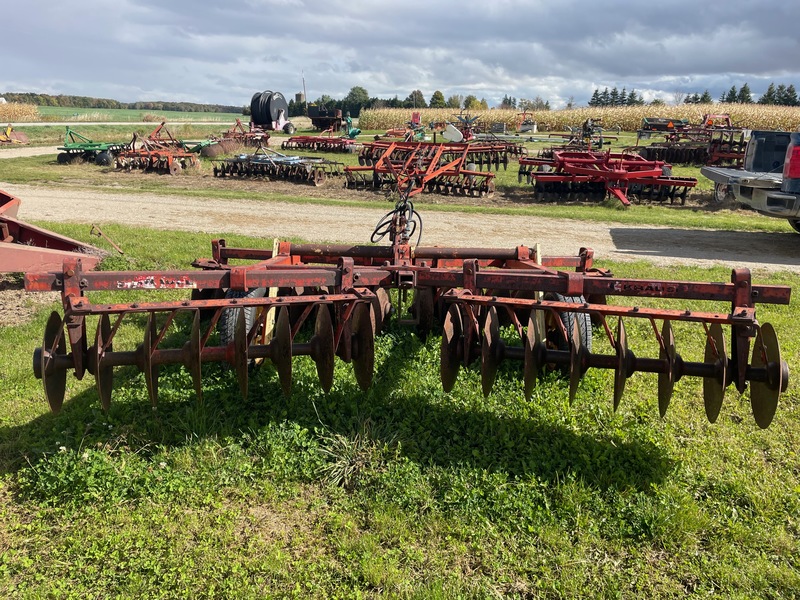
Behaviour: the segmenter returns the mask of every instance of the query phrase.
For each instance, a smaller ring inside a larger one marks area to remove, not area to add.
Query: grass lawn
[[[204,364],[204,400],[195,401],[190,375],[182,368],[162,368],[159,410],[151,410],[142,374],[133,368],[116,368],[111,411],[102,413],[91,374],[79,381],[68,375],[67,399],[60,415],[50,415],[30,365],[52,304],[40,308],[31,322],[0,329],[0,596],[27,598],[143,597],[152,598],[445,598],[682,598],[688,595],[725,598],[793,598],[800,589],[800,427],[800,395],[793,381],[769,430],[759,430],[750,416],[749,399],[729,390],[717,424],[710,425],[704,415],[700,380],[680,380],[665,420],[658,417],[655,374],[634,374],[617,413],[612,410],[613,373],[590,369],[571,407],[567,382],[549,373],[539,383],[530,402],[524,400],[519,363],[503,362],[492,395],[482,398],[478,365],[463,369],[452,393],[444,393],[439,382],[439,334],[422,341],[413,331],[394,324],[376,340],[375,384],[367,393],[359,390],[351,366],[337,359],[334,389],[323,394],[310,358],[295,358],[292,396],[284,398],[273,367],[266,363],[252,374],[248,401],[241,399],[233,371]],[[105,268],[173,268],[210,254],[208,236],[106,225],[103,230],[127,252],[106,262]],[[774,324],[792,374],[800,372],[800,326],[796,293],[791,306],[758,306],[759,320]],[[728,281],[726,269],[656,268],[644,263],[600,263],[620,276],[707,281]],[[687,360],[700,360],[705,342],[701,325],[676,326],[677,349]],[[630,347],[641,357],[657,353],[650,324],[626,320]],[[142,341],[144,320],[135,320],[119,335],[120,349],[132,349]],[[754,282],[799,286],[797,272],[754,277]],[[47,228],[86,240],[86,226],[43,223]],[[187,337],[189,319],[179,319],[167,333],[178,345]],[[265,246],[266,241],[225,234],[229,245]],[[595,329],[596,352],[612,353],[601,329]],[[107,292],[94,299],[109,302],[119,297]]]

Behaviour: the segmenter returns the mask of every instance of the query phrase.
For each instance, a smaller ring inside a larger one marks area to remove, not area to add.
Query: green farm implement
[[[67,164],[80,161],[85,162],[92,162],[101,166],[113,166],[116,155],[129,148],[129,142],[96,142],[73,130],[67,125],[63,146],[59,147],[60,152],[57,157],[58,164]]]

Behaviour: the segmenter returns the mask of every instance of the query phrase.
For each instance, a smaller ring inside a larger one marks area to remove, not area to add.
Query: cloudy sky
[[[571,97],[579,105],[587,102],[595,88],[637,89],[648,100],[658,97],[672,103],[677,92],[700,93],[708,89],[715,100],[732,86],[747,83],[756,97],[770,82],[800,85],[800,0],[437,0],[374,1],[361,0],[28,0],[5,5],[0,53],[0,91],[85,95],[124,101],[161,100],[246,105],[255,91],[274,90],[291,97],[305,86],[310,101],[324,94],[342,99],[353,86],[363,86],[372,97],[407,97],[412,90],[420,88],[427,99],[437,89],[447,96],[473,94],[496,106],[506,94],[518,98],[541,97],[557,109]]]

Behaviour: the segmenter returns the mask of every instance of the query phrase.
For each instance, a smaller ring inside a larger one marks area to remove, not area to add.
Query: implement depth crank
[[[292,356],[311,356],[324,391],[332,388],[335,357],[352,364],[358,384],[364,391],[373,383],[374,339],[392,317],[415,327],[422,338],[441,322],[441,380],[445,392],[454,388],[460,368],[479,360],[483,394],[491,393],[500,362],[510,360],[520,363],[526,397],[530,398],[540,372],[554,367],[568,374],[570,401],[575,397],[580,380],[590,367],[614,372],[613,407],[618,407],[627,379],[637,371],[657,374],[659,413],[665,415],[675,383],[683,377],[701,377],[706,415],[712,423],[717,419],[729,384],[743,393],[749,384],[752,409],[757,424],[764,429],[772,421],[780,395],[788,386],[788,373],[773,326],[756,321],[755,303],[789,304],[789,287],[753,284],[748,269],[733,269],[730,284],[626,279],[593,267],[593,252],[585,248],[573,257],[542,257],[537,249],[524,246],[509,249],[420,247],[422,222],[406,194],[378,224],[370,240],[375,244],[388,235],[391,245],[319,245],[276,242],[273,250],[228,247],[222,239],[212,243],[212,258],[195,261],[193,270],[136,272],[88,272],[78,259],[68,259],[60,272],[25,275],[27,291],[61,291],[64,316],[54,311],[47,322],[41,347],[34,351],[34,374],[43,380],[45,395],[53,412],[62,408],[69,369],[80,379],[88,372],[94,376],[102,408],[110,407],[114,367],[134,366],[143,372],[148,394],[155,408],[159,394],[159,370],[163,365],[178,364],[189,370],[197,396],[201,398],[203,363],[227,363],[237,374],[242,397],[247,397],[250,366],[267,358],[273,363],[284,394],[292,393]],[[730,303],[730,312],[666,309],[610,304],[612,296]],[[672,322],[696,323],[702,328],[706,341],[703,361],[685,361],[677,351]],[[648,320],[658,343],[658,356],[640,357],[629,348],[625,321],[635,318]],[[138,321],[137,315],[145,316],[144,339],[135,349],[118,349],[116,337],[125,322]],[[190,290],[186,299],[125,300],[125,292]],[[599,324],[614,351],[606,355],[592,351],[592,321]],[[191,324],[185,344],[174,346],[174,323],[188,313]],[[121,303],[94,303],[88,295],[96,291],[119,291]],[[518,344],[507,343],[499,332],[507,324],[515,330]],[[89,317],[96,317],[96,331],[89,332]]]

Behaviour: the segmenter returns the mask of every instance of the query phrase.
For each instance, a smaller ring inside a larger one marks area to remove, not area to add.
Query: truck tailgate
[[[737,185],[756,188],[779,189],[781,185],[782,177],[782,173],[776,173],[754,172],[737,169],[718,167],[710,167],[706,166],[701,168],[701,174],[716,183],[722,184]]]

